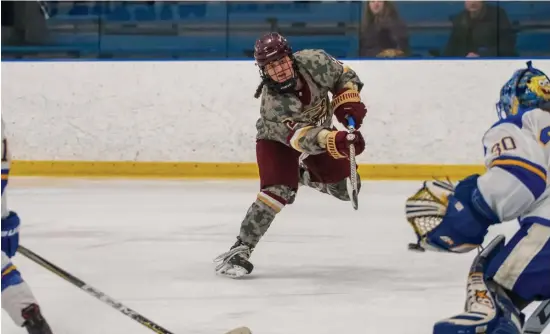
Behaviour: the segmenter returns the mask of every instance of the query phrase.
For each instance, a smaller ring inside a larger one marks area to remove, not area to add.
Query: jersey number
[[[543,128],[540,133],[539,138],[540,142],[544,144],[544,145],[548,144],[549,141],[550,143],[550,126]]]
[[[500,141],[493,145],[491,149],[491,152],[499,156],[501,155],[503,151],[508,151],[516,149],[517,147],[513,138],[509,136],[505,137],[503,137]]]

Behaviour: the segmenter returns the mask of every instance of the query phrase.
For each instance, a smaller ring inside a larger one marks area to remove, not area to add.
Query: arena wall
[[[255,159],[255,124],[259,111],[259,101],[252,97],[259,81],[258,71],[252,61],[232,61],[94,62],[90,61],[60,62],[2,62],[2,116],[6,124],[14,164],[13,175],[62,176],[257,178]],[[363,178],[375,179],[420,179],[446,175],[455,178],[483,170],[481,138],[488,127],[497,120],[495,106],[500,87],[516,69],[525,66],[525,60],[411,60],[356,60],[347,62],[360,76],[366,85],[361,94],[368,108],[368,115],[361,130],[367,140],[367,151],[357,158]],[[535,60],[533,65],[550,73],[550,60]]]

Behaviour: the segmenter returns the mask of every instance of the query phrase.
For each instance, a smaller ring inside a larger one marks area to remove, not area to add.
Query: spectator
[[[379,55],[382,56],[390,54],[401,56],[408,54],[409,50],[409,44],[407,30],[405,23],[401,20],[393,3],[384,1],[368,1],[365,7],[363,18],[361,22],[360,33],[360,56],[374,57]]]
[[[464,10],[452,18],[453,27],[451,34],[444,51],[444,56],[461,57],[486,57],[509,56],[515,56],[515,49],[516,37],[505,10],[501,8],[485,3],[480,0],[466,0]]]
[[[1,25],[2,45],[7,45],[9,42],[13,33],[13,29],[15,21],[14,19],[15,13],[14,5],[14,1],[2,1],[1,12],[2,22],[1,20]]]
[[[2,1],[2,5],[6,6],[6,11],[2,10],[2,19],[8,19],[6,32],[2,31],[2,45],[38,45],[43,44],[47,41],[48,33],[46,23],[45,13],[38,1]],[[2,30],[4,30],[4,22],[2,22]]]

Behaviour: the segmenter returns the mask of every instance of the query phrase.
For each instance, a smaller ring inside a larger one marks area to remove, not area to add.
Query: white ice
[[[420,182],[365,182],[360,197],[360,210],[355,212],[350,204],[302,187],[296,201],[281,212],[252,255],[255,271],[247,279],[233,280],[216,276],[212,259],[229,248],[234,242],[246,210],[255,199],[258,189],[257,181],[76,180],[19,178],[10,181],[8,203],[22,218],[21,243],[65,270],[175,333],[222,334],[234,327],[249,326],[255,334],[329,334],[342,333],[429,334],[434,321],[459,313],[463,308],[467,272],[474,254],[458,255],[409,252],[406,243],[414,241],[414,235],[404,218],[404,199],[419,188]],[[18,254],[13,260],[35,293],[55,334],[145,334],[153,332]],[[3,311],[1,328],[3,334],[25,333],[23,329],[15,327]],[[491,235],[502,232],[509,236],[518,228],[515,222],[491,231]]]

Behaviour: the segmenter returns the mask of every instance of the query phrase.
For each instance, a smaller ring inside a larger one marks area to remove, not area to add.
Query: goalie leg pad
[[[474,261],[471,268],[467,286],[467,298],[465,306],[465,312],[438,322],[434,326],[433,334],[476,334],[480,333],[493,334],[520,334],[523,320],[521,312],[517,308],[510,299],[503,288],[493,281],[486,279],[485,272],[488,263],[494,259],[504,248],[504,238],[500,236],[494,239],[489,245]]]
[[[473,301],[467,308],[465,312],[447,319],[437,322],[434,326],[433,334],[477,334],[481,333],[488,334],[522,334],[521,329],[523,325],[523,316],[508,297],[503,289],[494,282],[481,283],[481,276],[471,278],[474,280],[478,280],[478,283],[470,284],[469,297],[476,296],[468,301]]]
[[[490,262],[487,270],[486,275],[506,289],[511,291],[526,301],[530,301],[550,299],[550,227],[535,223],[523,224],[503,250]]]

